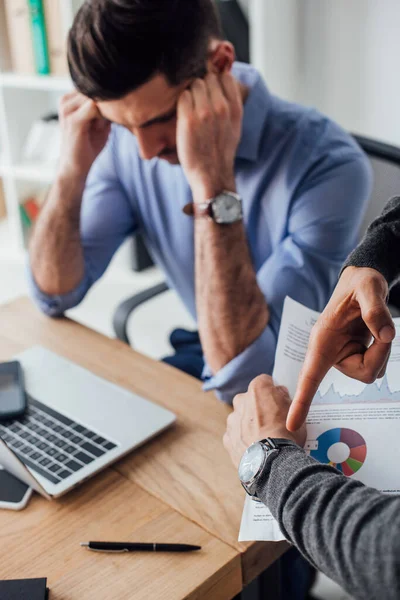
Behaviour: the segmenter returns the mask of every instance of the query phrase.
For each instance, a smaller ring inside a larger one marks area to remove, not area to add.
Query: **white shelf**
[[[66,92],[73,89],[73,85],[71,79],[68,77],[58,77],[50,75],[25,75],[9,72],[7,73],[0,73],[0,86],[6,88],[15,88],[37,90],[57,91]]]
[[[3,32],[0,42],[0,172],[7,210],[7,224],[1,223],[0,235],[10,252],[25,254],[24,244],[26,231],[21,218],[20,203],[27,196],[53,182],[55,177],[56,166],[43,164],[25,164],[23,160],[25,143],[33,124],[45,114],[56,112],[60,95],[73,90],[72,80],[67,76],[63,77],[51,75],[23,74],[12,72],[6,44],[2,43],[6,38]],[[62,26],[65,36],[72,23],[73,17],[84,0],[60,0]],[[5,0],[0,0],[0,19],[4,29],[3,9]],[[0,251],[3,243],[0,239]]]
[[[48,167],[41,165],[16,165],[8,166],[0,163],[0,177],[9,177],[23,181],[34,181],[46,183],[52,183],[54,179],[56,171],[56,167]]]

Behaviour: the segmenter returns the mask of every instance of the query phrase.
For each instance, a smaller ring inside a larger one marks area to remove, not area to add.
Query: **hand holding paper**
[[[397,442],[400,419],[400,320],[396,320],[397,336],[394,341],[385,379],[371,385],[365,385],[335,369],[330,369],[319,386],[307,419],[307,440],[304,448],[316,460],[335,467],[342,473],[386,493],[400,493],[400,485],[397,466],[400,462],[400,448]],[[319,314],[286,297],[277,347],[273,379],[276,384],[284,384],[293,398],[295,394],[298,380],[307,351],[311,331],[318,319]],[[260,540],[265,541],[278,541],[284,537],[268,508],[246,497],[239,536],[240,541]]]
[[[348,376],[369,384],[384,375],[395,331],[386,302],[388,288],[385,278],[375,269],[348,267],[343,273],[332,297],[326,308],[317,321],[311,334],[309,346],[293,403],[288,415],[287,426],[290,431],[295,431],[304,423],[313,398],[321,382],[330,368],[334,366]],[[374,341],[370,346],[371,337]]]
[[[306,437],[305,425],[293,434],[286,429],[286,419],[290,404],[290,398],[287,388],[280,386],[275,386],[272,378],[266,375],[261,375],[251,382],[247,393],[237,395],[233,401],[234,410],[229,416],[227,422],[227,430],[223,439],[224,444],[230,455],[235,467],[238,467],[243,454],[251,444],[265,438],[277,438],[290,439],[299,445],[303,447]]]

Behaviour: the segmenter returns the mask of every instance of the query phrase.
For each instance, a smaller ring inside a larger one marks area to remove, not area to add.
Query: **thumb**
[[[381,289],[377,289],[377,285],[363,287],[356,296],[360,307],[362,319],[375,339],[383,343],[388,344],[392,342],[395,337],[396,333],[395,327],[389,310],[387,306],[386,301]]]

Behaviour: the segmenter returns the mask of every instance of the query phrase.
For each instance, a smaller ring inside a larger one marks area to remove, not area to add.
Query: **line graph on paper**
[[[318,391],[314,398],[313,403],[319,405],[349,403],[375,403],[400,402],[400,390],[392,391],[389,386],[387,375],[381,381],[365,386],[362,390],[354,394],[345,393],[338,390],[334,382],[329,387],[325,392]]]

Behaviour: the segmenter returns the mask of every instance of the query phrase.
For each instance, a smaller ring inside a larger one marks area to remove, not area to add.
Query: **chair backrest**
[[[364,220],[360,233],[362,236],[370,224],[382,211],[387,201],[392,197],[396,195],[400,195],[400,148],[390,145],[365,137],[354,135],[355,139],[367,154],[371,162],[374,174],[374,184],[370,202]],[[390,291],[389,302],[393,316],[400,316],[400,284],[396,284]]]
[[[234,45],[238,61],[250,63],[250,51],[249,24],[246,15],[237,0],[216,0],[216,3],[225,37]]]
[[[374,184],[369,205],[360,232],[361,236],[365,234],[366,229],[375,218],[380,215],[387,201],[393,196],[400,195],[400,148],[377,141],[370,138],[355,135],[353,136],[368,156],[372,165],[374,176]]]

